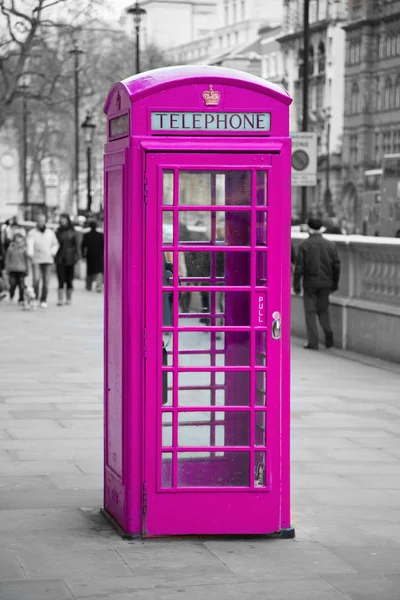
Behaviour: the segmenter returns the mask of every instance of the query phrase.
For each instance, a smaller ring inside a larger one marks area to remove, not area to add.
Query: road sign
[[[315,133],[305,132],[301,132],[291,134],[292,142],[292,186],[317,186],[317,141]]]

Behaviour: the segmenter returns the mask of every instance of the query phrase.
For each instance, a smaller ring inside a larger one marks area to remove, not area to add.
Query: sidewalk
[[[193,600],[260,600],[398,600],[400,596],[400,372],[346,359],[344,353],[305,352],[296,339],[293,343],[292,501],[296,540],[167,540],[123,542],[99,515],[102,497],[102,296],[85,293],[79,281],[73,307],[55,307],[55,293],[52,289],[48,310],[25,313],[3,301],[0,306],[1,337],[0,357],[0,600],[170,600],[184,597]]]

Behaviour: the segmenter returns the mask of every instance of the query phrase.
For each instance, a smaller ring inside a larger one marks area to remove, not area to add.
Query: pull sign
[[[264,326],[266,323],[266,295],[263,293],[255,293],[255,314],[256,316],[255,321],[256,325],[260,326]]]

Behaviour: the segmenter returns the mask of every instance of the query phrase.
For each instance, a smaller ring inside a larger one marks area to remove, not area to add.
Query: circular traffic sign
[[[294,151],[292,157],[292,165],[294,169],[298,171],[302,171],[306,169],[309,164],[310,161],[308,153],[303,150],[299,149],[299,150]]]

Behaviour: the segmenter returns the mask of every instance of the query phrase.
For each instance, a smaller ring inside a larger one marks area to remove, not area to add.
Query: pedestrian
[[[40,214],[37,218],[37,226],[28,233],[27,240],[27,254],[32,266],[32,273],[33,285],[36,301],[35,306],[40,297],[40,306],[45,309],[47,305],[48,287],[54,258],[58,250],[59,246],[56,236],[53,230],[46,226],[46,215]]]
[[[58,283],[58,300],[57,305],[61,307],[64,303],[64,288],[66,288],[66,304],[70,305],[72,300],[74,269],[75,265],[80,259],[81,255],[79,238],[68,214],[62,214],[60,217],[60,225],[57,231],[57,238],[59,246],[55,259],[57,271]]]
[[[87,265],[86,274],[86,290],[91,291],[94,280],[96,283],[96,291],[100,293],[103,288],[104,264],[104,234],[97,230],[97,223],[93,220],[90,224],[90,231],[84,234],[81,247],[83,257],[86,258]]]
[[[325,336],[325,344],[327,348],[333,347],[333,335],[329,311],[329,294],[338,290],[340,274],[340,261],[335,244],[323,237],[323,225],[321,220],[317,218],[309,218],[308,223],[310,237],[302,242],[299,247],[295,266],[293,286],[295,294],[300,294],[302,282],[304,297],[304,307],[308,341],[304,348],[308,349],[317,350],[319,342],[317,315]]]
[[[19,224],[17,215],[7,221],[4,233],[4,242],[6,251],[8,247],[13,240],[16,233],[20,233],[24,237],[26,237],[26,232],[24,228]]]
[[[24,281],[28,271],[28,261],[26,240],[21,233],[16,233],[13,240],[9,245],[6,253],[5,262],[5,267],[8,274],[10,300],[13,300],[16,289],[18,288],[19,294],[19,304],[24,306],[24,289],[25,285]]]

